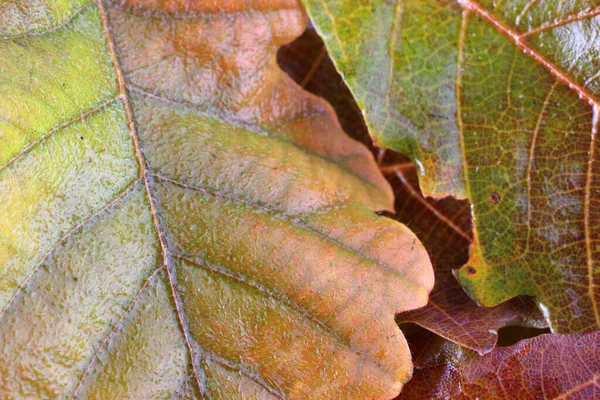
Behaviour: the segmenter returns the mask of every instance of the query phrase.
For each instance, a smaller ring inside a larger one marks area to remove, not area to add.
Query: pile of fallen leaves
[[[600,140],[597,133],[600,122],[600,7],[592,2],[430,0],[161,0],[15,0],[0,5],[0,399],[48,398],[323,399],[592,399],[600,397]]]

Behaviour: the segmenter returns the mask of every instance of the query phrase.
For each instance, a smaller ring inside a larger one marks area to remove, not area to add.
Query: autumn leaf
[[[586,2],[557,3],[520,0],[508,2],[463,0],[457,1],[409,0],[405,1],[305,0],[311,19],[366,116],[368,126],[377,143],[410,156],[418,166],[420,183],[425,196],[466,198],[471,203],[474,223],[469,263],[456,273],[463,286],[481,305],[494,306],[518,295],[534,296],[556,332],[587,332],[600,328],[600,237],[599,168],[597,143],[598,107],[598,35],[599,9]]]
[[[415,376],[396,400],[431,399],[467,399],[506,400],[517,399],[522,400],[549,399],[596,399],[599,394],[600,361],[597,356],[600,348],[600,332],[587,334],[547,334],[524,340],[512,346],[498,348],[483,356],[435,336],[422,339],[415,347],[418,352],[415,361]]]
[[[136,0],[94,3],[64,0],[60,2],[5,2],[0,5],[0,274],[0,391],[2,398],[335,398],[390,398],[397,394],[412,372],[409,349],[393,318],[396,313],[425,305],[434,277],[426,252],[414,234],[400,224],[372,212],[393,209],[393,194],[367,149],[344,135],[329,104],[301,89],[276,66],[275,50],[301,33],[307,20],[296,1],[226,2]]]
[[[290,43],[283,46],[277,51],[277,59],[279,67],[302,87],[308,91],[325,99],[334,109],[344,131],[350,136],[375,151],[369,132],[359,107],[328,54],[325,45],[310,23],[303,34]]]
[[[434,267],[436,282],[427,306],[421,309],[404,312],[397,316],[396,320],[399,324],[410,322],[415,323],[443,337],[481,354],[492,351],[497,344],[499,328],[510,326],[517,326],[541,328],[546,327],[545,319],[534,303],[529,298],[516,298],[492,308],[481,307],[468,297],[452,274],[452,269],[460,267],[466,262],[468,256],[467,251],[470,240],[470,207],[463,201],[458,201],[452,198],[437,199],[423,198],[420,193],[414,168],[406,168],[406,164],[384,166],[396,195],[396,213],[393,217],[397,220],[406,224],[421,239],[429,254]]]
[[[471,216],[468,201],[447,197],[442,199],[424,198],[421,193],[414,165],[405,156],[390,150],[385,151],[371,146],[382,171],[391,184],[395,194],[395,213],[387,215],[405,224],[419,237],[426,248],[434,266],[436,284],[430,295],[428,306],[419,309],[402,313],[395,320],[400,324],[410,322],[415,323],[447,339],[483,354],[493,350],[497,342],[499,329],[508,326],[526,326],[538,328],[546,328],[546,322],[534,303],[529,298],[517,298],[492,308],[479,307],[463,290],[451,272],[455,268],[463,266],[468,260],[468,248],[471,242]],[[346,132],[353,137],[366,143],[370,142],[368,131],[358,107],[325,51],[325,46],[313,29],[309,28],[298,38],[288,45],[282,47],[278,53],[278,64],[297,82],[313,93],[323,97],[333,106]]]

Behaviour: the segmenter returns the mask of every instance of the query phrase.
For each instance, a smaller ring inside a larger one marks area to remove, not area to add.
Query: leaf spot
[[[489,193],[488,198],[489,200],[492,204],[497,205],[501,200],[501,196],[497,191],[493,190]]]

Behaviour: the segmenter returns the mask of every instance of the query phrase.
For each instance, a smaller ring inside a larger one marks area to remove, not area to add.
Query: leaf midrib
[[[175,287],[172,257],[178,257],[168,250],[156,209],[152,188],[156,177],[143,154],[140,137],[137,131],[130,93],[135,92],[197,112],[203,111],[189,105],[149,93],[127,82],[121,67],[118,53],[111,29],[107,7],[102,0],[82,6],[60,26],[35,34],[26,34],[21,36],[40,36],[46,33],[52,33],[69,25],[83,11],[92,7],[97,7],[102,28],[115,73],[117,84],[117,92],[107,99],[75,116],[57,124],[39,137],[28,144],[4,164],[0,166],[0,172],[12,166],[42,143],[66,127],[83,120],[116,102],[122,102],[125,110],[125,117],[133,144],[136,161],[138,165],[138,176],[121,192],[111,201],[76,225],[64,235],[44,254],[31,273],[22,283],[0,314],[0,319],[47,258],[62,244],[78,231],[125,198],[139,183],[143,184],[162,255],[162,265],[150,274],[127,306],[124,313],[114,324],[86,366],[72,396],[76,398],[83,387],[86,379],[96,362],[97,354],[105,350],[110,340],[123,324],[153,277],[160,271],[164,269],[169,276],[169,283],[175,304],[179,306],[176,312],[191,359],[197,353],[208,353],[211,359],[219,359],[218,355],[207,352],[192,345],[185,315],[182,310],[182,302]],[[283,213],[271,209],[267,211],[300,228],[306,229],[312,233],[357,256],[363,261],[378,267],[399,277],[409,285],[419,289],[419,284],[399,274],[388,266],[370,258],[365,254],[303,224],[298,224]],[[356,349],[348,340],[343,338],[323,322],[297,304],[292,309],[297,311],[301,310],[301,315],[317,324],[342,344],[364,356],[364,361],[371,363],[388,376],[392,376],[388,370],[379,367],[363,349]],[[280,140],[336,166],[371,186],[374,186],[347,168],[318,153],[279,136],[268,134],[271,139]],[[278,397],[282,396],[279,391],[264,383],[262,378],[257,381],[252,373],[248,377]],[[193,361],[194,373],[199,389],[203,386]],[[248,127],[234,121],[226,121],[256,132],[256,128]],[[251,209],[261,209],[255,204],[247,204]],[[234,201],[248,203],[242,199],[229,199]],[[206,188],[194,188],[194,190],[211,190]]]
[[[457,0],[464,10],[476,13],[480,17],[494,27],[498,31],[512,42],[516,46],[535,60],[539,64],[540,64],[559,80],[566,84],[569,88],[577,93],[582,99],[587,101],[591,106],[600,107],[600,100],[596,99],[587,89],[576,82],[563,71],[553,63],[549,61],[523,39],[524,36],[519,34],[496,18],[474,0]]]
[[[192,368],[199,390],[203,388],[202,381],[198,372],[195,360],[195,353],[191,344],[189,328],[183,310],[182,301],[175,287],[175,278],[172,260],[168,251],[166,240],[162,232],[156,208],[155,200],[151,191],[153,180],[146,160],[143,155],[138,134],[131,103],[127,90],[127,85],[116,48],[116,44],[112,33],[107,10],[103,0],[97,0],[97,6],[108,49],[113,65],[117,82],[117,89],[122,101],[125,111],[126,120],[134,148],[134,153],[138,166],[139,175],[144,187],[144,191],[147,199],[150,213],[162,256],[162,263],[166,271],[173,301],[175,305],[175,311],[191,360]]]
[[[120,99],[123,104],[127,123],[134,149],[134,155],[138,164],[139,177],[136,181],[142,183],[157,237],[162,257],[162,266],[154,270],[150,276],[139,290],[124,314],[109,333],[97,351],[102,351],[112,336],[125,319],[152,277],[162,269],[166,271],[178,321],[183,335],[199,390],[203,393],[204,385],[196,363],[197,357],[212,359],[226,367],[234,369],[263,387],[276,397],[283,399],[283,394],[261,378],[242,366],[237,366],[213,353],[198,347],[192,339],[187,318],[183,310],[183,302],[178,291],[173,258],[179,256],[170,252],[162,229],[152,188],[156,179],[165,179],[153,172],[143,152],[130,97],[130,91],[142,92],[147,95],[152,95],[136,87],[128,84],[121,66],[115,40],[112,34],[109,15],[104,0],[96,0],[98,10],[109,53],[113,64],[117,82],[117,97],[112,100]],[[283,217],[284,221],[308,230],[314,234],[330,242],[387,271],[392,271],[389,267],[373,260],[356,250],[307,226],[295,223],[290,219]],[[301,309],[301,315],[313,322],[349,348],[356,351],[351,343],[341,337],[328,326],[299,305],[290,307],[297,311]],[[392,373],[379,365],[361,350],[359,353],[365,357],[364,361],[371,363],[391,378]],[[93,357],[85,370],[74,394],[76,396],[93,364],[96,357]],[[187,188],[208,192],[207,189],[194,187],[169,179],[170,183],[182,185]],[[418,289],[419,285],[403,276],[395,273],[408,283]],[[334,163],[339,167],[363,181],[362,177],[356,175],[344,166]],[[308,149],[300,148],[331,163],[332,161]],[[299,147],[296,143],[284,140],[294,146]],[[245,285],[255,286],[250,283],[244,280]],[[177,102],[172,101],[176,105],[183,106]],[[161,100],[168,100],[161,97],[156,96]],[[87,111],[86,115],[90,114],[94,111]],[[273,296],[270,290],[267,295]],[[282,303],[290,306],[286,301]],[[256,204],[251,207],[256,208]]]

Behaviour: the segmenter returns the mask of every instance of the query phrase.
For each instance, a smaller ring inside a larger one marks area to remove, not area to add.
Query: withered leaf
[[[111,2],[20,0],[0,3],[0,385],[1,398],[376,398],[392,398],[410,377],[412,368],[406,342],[394,322],[396,312],[423,306],[434,281],[426,251],[407,228],[372,211],[392,209],[392,192],[366,148],[344,135],[328,103],[300,89],[276,66],[275,51],[303,31],[307,19],[296,1],[208,1],[132,0]]]
[[[600,376],[600,332],[588,334],[546,334],[522,341],[510,347],[500,347],[483,356],[479,356],[474,352],[437,337],[427,338],[418,345],[422,351],[415,361],[415,376],[396,400],[452,399],[521,400],[552,399],[596,399],[600,394],[598,380]]]

